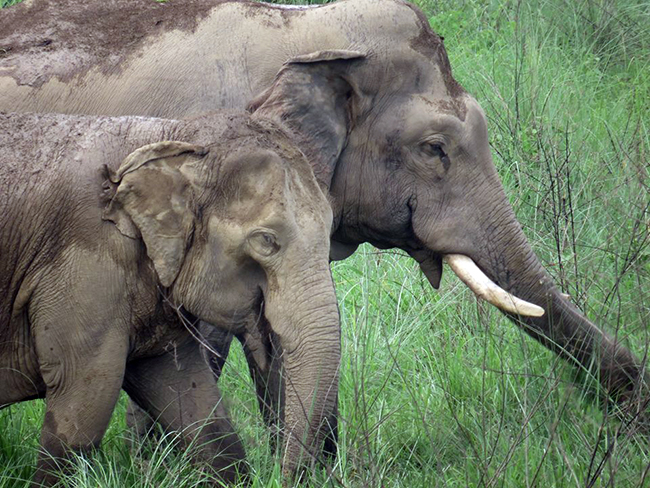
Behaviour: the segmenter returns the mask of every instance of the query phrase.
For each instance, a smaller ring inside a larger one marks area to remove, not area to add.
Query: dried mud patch
[[[90,2],[75,0],[36,0],[28,4],[19,4],[0,11],[0,74],[8,74],[14,77],[18,83],[38,87],[55,76],[64,82],[97,66],[105,73],[119,72],[121,62],[148,42],[173,29],[193,33],[201,20],[208,16],[212,9],[222,4],[225,0],[188,0],[159,3],[152,0],[107,0]]]

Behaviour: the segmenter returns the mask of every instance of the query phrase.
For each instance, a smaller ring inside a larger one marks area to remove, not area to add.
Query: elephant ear
[[[113,196],[103,212],[103,219],[114,222],[120,231],[125,235],[132,238],[142,237],[149,257],[152,261],[162,285],[168,287],[173,283],[183,262],[188,241],[193,229],[194,221],[191,184],[187,177],[188,172],[186,168],[208,152],[202,147],[175,141],[165,141],[144,146],[128,155],[115,173],[109,173],[110,182],[117,187]]]
[[[294,141],[310,162],[318,179],[329,187],[339,157],[345,145],[349,133],[360,110],[361,100],[360,93],[349,73],[353,65],[366,59],[366,55],[360,52],[344,50],[329,50],[316,52],[295,57],[286,62],[276,76],[272,85],[248,104],[248,111],[253,113],[253,118],[260,117],[271,118],[288,128],[294,137]]]

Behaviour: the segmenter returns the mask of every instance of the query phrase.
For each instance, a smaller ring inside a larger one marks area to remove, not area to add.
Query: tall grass
[[[333,264],[343,326],[343,358],[341,370],[339,455],[329,474],[324,469],[314,475],[311,485],[406,487],[459,486],[646,486],[650,458],[647,437],[634,433],[598,404],[597,381],[575,370],[529,338],[495,310],[480,303],[448,272],[439,292],[432,291],[412,261],[397,252],[380,252],[366,245],[349,260]],[[650,145],[650,3],[620,0],[489,0],[420,0],[436,31],[444,36],[456,78],[478,99],[488,115],[493,155],[510,199],[534,248],[562,288],[589,317],[627,342],[640,357],[646,356],[650,318],[650,180],[648,160]],[[169,444],[144,446],[145,456],[133,456],[125,444],[124,405],[122,398],[103,444],[103,455],[79,462],[79,469],[65,484],[71,486],[195,486],[205,479]],[[221,384],[236,425],[248,447],[254,487],[280,487],[279,467],[259,415],[242,353],[234,346]],[[33,401],[0,411],[0,488],[24,486],[32,475],[43,405]]]

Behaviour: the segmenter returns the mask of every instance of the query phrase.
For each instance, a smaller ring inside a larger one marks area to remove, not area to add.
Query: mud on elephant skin
[[[327,423],[335,411],[340,343],[338,310],[328,260],[332,214],[326,197],[304,157],[272,121],[232,113],[209,115],[186,121],[126,117],[108,118],[59,115],[0,114],[0,254],[1,258],[0,297],[0,406],[42,396],[47,404],[41,437],[42,450],[34,480],[51,484],[57,480],[51,469],[72,450],[84,451],[100,444],[121,388],[165,428],[181,432],[185,442],[202,446],[196,457],[208,461],[223,479],[233,482],[245,469],[243,448],[226,414],[214,376],[184,321],[204,320],[231,333],[244,334],[264,313],[283,347],[285,372],[292,382],[285,393],[285,472],[290,473],[316,451],[327,432]]]
[[[504,194],[490,155],[485,116],[476,101],[454,80],[442,39],[432,31],[424,14],[416,6],[402,0],[354,0],[296,9],[250,2],[205,1],[202,11],[171,5],[153,7],[149,1],[69,2],[63,9],[46,1],[33,0],[29,6],[12,7],[0,17],[0,46],[6,51],[0,62],[0,109],[63,111],[79,113],[187,116],[218,107],[243,107],[256,96],[255,106],[270,116],[283,119],[307,154],[320,156],[313,161],[316,174],[328,183],[335,224],[331,256],[343,259],[365,241],[381,248],[403,248],[418,262],[433,287],[438,287],[445,256],[479,296],[496,296],[500,308],[532,337],[599,377],[606,390],[621,401],[650,396],[641,360],[594,324],[559,292],[531,249]],[[138,25],[139,38],[115,44],[127,16],[152,19]],[[269,347],[262,366],[249,354],[249,363],[256,379],[274,375]],[[88,36],[96,18],[102,18],[102,37]],[[274,405],[280,402],[262,383],[257,386]],[[536,306],[527,311],[516,304],[513,295]]]

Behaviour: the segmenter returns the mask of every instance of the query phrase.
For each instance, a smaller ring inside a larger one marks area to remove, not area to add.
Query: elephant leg
[[[92,268],[97,262],[97,256],[91,254],[87,260],[78,252],[67,268],[72,273],[79,268],[83,268],[84,274],[75,274],[75,279],[64,290],[49,283],[45,277],[41,283],[42,288],[33,292],[28,315],[41,377],[45,386],[46,411],[41,434],[41,450],[34,479],[35,484],[52,485],[58,480],[53,470],[58,467],[67,467],[66,456],[73,452],[85,452],[99,446],[109,422],[122,386],[129,344],[127,312],[114,306],[122,297],[120,287],[106,287],[107,267]]]
[[[220,378],[224,366],[226,361],[233,338],[233,334],[227,331],[211,325],[205,322],[201,321],[199,327],[200,335],[206,342],[208,347],[204,347],[202,350],[214,374],[216,381]]]
[[[277,436],[283,415],[283,394],[284,388],[282,374],[281,348],[277,337],[270,329],[268,322],[262,316],[257,327],[251,327],[243,334],[237,336],[242,345],[256,390],[259,407],[265,423],[270,428],[273,435],[273,442],[277,442]]]
[[[203,347],[201,350],[214,374],[215,380],[219,379],[226,360],[233,337],[231,333],[215,327],[204,322],[200,322],[200,337],[207,343],[209,347]],[[131,436],[128,442],[134,447],[143,442],[147,438],[152,436],[155,438],[154,420],[147,412],[137,405],[133,400],[129,400],[126,415],[126,424],[129,429]]]
[[[170,347],[167,353],[159,356],[133,361],[127,365],[124,384],[124,388],[132,399],[150,416],[158,421],[166,431],[175,431],[180,433],[184,446],[197,446],[196,459],[207,461],[218,475],[226,482],[233,483],[247,471],[244,460],[245,452],[240,440],[234,430],[225,408],[213,374],[203,357],[198,343],[188,336],[182,342]]]
[[[323,452],[328,459],[334,459],[337,453],[338,433],[338,393],[337,391],[335,402],[334,412],[328,418],[327,422],[324,423],[323,428],[325,429],[324,436]]]
[[[41,449],[33,484],[50,486],[58,482],[58,477],[54,471],[58,468],[66,468],[66,456],[72,451],[80,453],[87,452],[99,446],[108,425],[120,392],[123,379],[128,344],[125,338],[117,337],[112,340],[108,338],[92,345],[88,341],[81,360],[74,351],[64,347],[58,347],[61,343],[51,342],[38,344],[41,373],[47,386],[46,397],[46,410],[41,435]]]
[[[278,420],[281,416],[281,394],[282,390],[280,349],[279,342],[275,337],[263,315],[253,323],[249,324],[245,333],[237,335],[237,339],[241,342],[253,381],[256,389],[259,407],[265,422],[273,431],[277,431]],[[216,379],[220,378],[232,341],[233,335],[225,330],[201,322],[200,327],[201,336],[209,345],[203,351]]]
[[[153,436],[155,438],[154,432],[155,422],[153,418],[133,400],[129,400],[126,413],[126,422],[129,432],[127,443],[133,448],[137,449],[140,444],[148,438]]]
[[[265,423],[269,428],[272,434],[273,450],[277,444],[282,415],[282,394],[283,388],[281,370],[281,352],[279,341],[272,332],[268,323],[262,315],[258,320],[248,326],[245,333],[236,335],[242,346],[256,391],[259,408]],[[231,333],[201,322],[201,333],[208,343],[209,347],[204,349],[207,360],[216,378],[220,377],[233,337]]]

